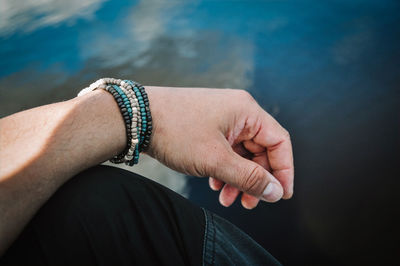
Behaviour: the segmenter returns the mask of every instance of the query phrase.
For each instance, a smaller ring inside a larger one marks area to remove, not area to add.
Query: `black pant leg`
[[[25,229],[17,240],[0,260],[0,264],[9,265],[198,265],[202,264],[202,258],[205,224],[205,218],[202,210],[184,198],[170,190],[150,180],[130,172],[109,166],[96,166],[79,174],[61,187],[39,211]]]

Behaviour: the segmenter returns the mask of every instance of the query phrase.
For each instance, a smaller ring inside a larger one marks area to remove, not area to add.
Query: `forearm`
[[[122,151],[126,143],[124,123],[118,108],[112,96],[104,91],[96,91],[85,96],[72,99],[68,101],[40,107],[15,114],[0,120],[0,254],[2,254],[40,207],[58,188],[71,177],[83,170],[106,160]]]
[[[274,203],[281,198],[291,198],[293,191],[293,161],[291,144],[288,132],[280,126],[278,122],[265,112],[247,92],[239,90],[168,88],[146,87],[152,115],[152,138],[147,153],[171,168],[190,175],[201,176],[213,176],[212,187],[217,190],[221,189],[220,200],[225,206],[231,205],[243,190],[242,205],[247,208],[254,208],[260,199]],[[41,107],[22,112],[0,120],[0,254],[2,254],[44,202],[66,181],[80,171],[109,159],[123,151],[127,141],[125,126],[119,108],[112,95],[102,90],[98,90],[68,101]]]

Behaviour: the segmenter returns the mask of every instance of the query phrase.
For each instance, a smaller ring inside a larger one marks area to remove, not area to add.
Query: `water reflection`
[[[101,6],[101,4],[106,0],[70,0],[68,1],[52,0],[28,1],[20,0],[2,0],[0,7],[0,37],[6,37],[15,34],[27,34],[44,27],[57,26],[62,23],[67,23],[72,26],[78,19],[92,19],[95,13]]]
[[[182,176],[146,161],[141,166],[155,172],[145,172],[147,176],[168,177],[160,181],[187,195],[199,204],[227,217],[245,230],[286,264],[352,263],[372,263],[383,255],[390,261],[398,251],[397,239],[400,234],[397,228],[400,207],[396,196],[399,185],[398,158],[398,114],[400,103],[400,56],[398,48],[400,44],[400,2],[387,0],[383,1],[291,1],[124,1],[43,1],[32,3],[21,1],[3,1],[0,7],[0,110],[0,117],[27,108],[73,97],[79,89],[101,76],[131,77],[152,85],[226,87],[249,89],[262,106],[271,112],[292,133],[296,161],[296,190],[294,199],[273,205],[264,204],[251,212],[244,211],[237,205],[227,210],[217,205],[217,195],[209,191],[205,179],[190,179],[188,188]]]
[[[100,24],[92,27],[83,26],[77,30],[67,30],[66,34],[61,30],[50,28],[22,37],[18,35],[4,38],[1,54],[9,60],[2,61],[0,85],[3,103],[0,115],[3,116],[22,109],[55,100],[60,100],[74,96],[77,90],[99,76],[111,76],[140,77],[140,81],[145,84],[156,84],[180,86],[204,86],[246,88],[252,84],[253,60],[253,45],[249,40],[210,30],[195,31],[189,23],[187,17],[181,17],[192,5],[180,2],[154,1],[141,1],[136,5],[129,8],[107,23],[94,19],[93,23]],[[42,5],[36,9],[21,8],[21,14],[30,13],[24,19],[33,19],[35,25],[39,23],[34,20],[35,12],[47,12],[39,8],[47,5]],[[18,65],[13,63],[14,59],[13,54],[24,49],[24,56],[17,56]],[[49,51],[46,47],[37,47],[38,43],[51,43]],[[97,7],[92,1],[89,9],[80,13],[92,11]],[[29,41],[22,48],[20,41],[23,37]],[[68,12],[62,16],[52,15],[65,18],[65,23],[71,21],[67,17]],[[4,89],[12,85],[14,89],[11,94]],[[71,24],[72,28],[78,28],[79,24]],[[12,100],[19,97],[19,104]],[[15,5],[10,10],[15,10],[19,6]],[[44,34],[49,30],[51,34]]]
[[[217,32],[207,31],[197,32],[190,27],[187,17],[181,16],[195,5],[189,2],[147,1],[140,1],[135,5],[129,8],[113,20],[95,27],[88,27],[79,31],[79,39],[72,36],[65,36],[61,38],[77,46],[74,54],[68,52],[68,47],[52,40],[53,35],[42,35],[39,41],[49,41],[61,55],[56,55],[57,60],[37,57],[38,63],[25,60],[26,66],[17,72],[6,75],[0,80],[1,116],[39,105],[75,97],[76,91],[100,76],[139,77],[142,83],[155,85],[228,87],[243,88],[250,86],[253,67],[252,44],[240,38],[227,36]],[[79,1],[68,3],[69,8],[63,9],[67,2],[47,1],[36,5],[13,2],[3,8],[3,13],[12,14],[4,19],[3,34],[7,37],[13,33],[27,34],[44,26],[56,26],[62,23],[67,23],[69,27],[78,27],[74,23],[78,17],[95,20],[94,13],[100,6],[101,1]],[[183,176],[160,165],[146,156],[136,171],[151,177],[187,197],[186,183]],[[36,56],[35,51],[46,57],[47,51],[40,48],[26,55]],[[73,61],[78,61],[77,68],[70,70],[66,69]],[[13,86],[12,92],[5,89]],[[25,25],[32,20],[29,28]],[[66,53],[65,60],[60,59]],[[49,65],[43,69],[43,63]],[[15,17],[23,17],[19,21]],[[56,29],[55,34],[59,35]]]

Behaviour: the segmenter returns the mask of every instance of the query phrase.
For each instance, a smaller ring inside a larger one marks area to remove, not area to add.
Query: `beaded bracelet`
[[[123,92],[119,91],[113,86],[107,86],[106,89],[109,92],[113,95],[119,107],[125,123],[127,138],[127,145],[123,152],[120,154],[109,160],[114,163],[121,163],[124,161],[123,159],[128,152],[131,142],[132,138],[131,133],[131,122],[132,116],[130,111],[129,113],[129,106],[127,105],[126,96]]]
[[[127,137],[127,144],[124,150],[119,154],[109,160],[113,163],[124,163],[131,166],[138,163],[140,151],[146,151],[149,145],[152,132],[152,119],[149,104],[148,96],[143,86],[136,82],[128,80],[123,80],[111,78],[104,78],[98,80],[82,90],[78,93],[78,97],[84,95],[91,91],[98,89],[102,89],[108,91],[114,98],[117,103],[124,120]]]
[[[138,83],[133,81],[125,80],[125,82],[132,86],[132,90],[133,90],[136,96],[136,100],[138,101],[138,108],[140,111],[140,115],[138,115],[138,129],[140,137],[139,140],[139,145],[135,146],[134,158],[127,164],[131,166],[138,163],[139,153],[143,151],[146,151],[150,143],[150,139],[152,132],[152,119],[149,104],[148,97],[143,86]]]
[[[120,93],[125,93],[127,96],[128,101],[129,99],[129,104],[127,101],[127,107],[130,115],[132,119],[131,122],[130,126],[130,130],[129,130],[132,135],[132,145],[129,147],[127,147],[127,152],[122,154],[124,154],[125,161],[129,161],[133,159],[134,149],[137,143],[138,143],[137,131],[137,122],[135,121],[137,118],[137,114],[138,112],[136,106],[137,108],[137,102],[133,95],[132,91],[126,89],[122,86],[121,88],[115,85],[112,86]],[[130,140],[128,140],[129,144]]]
[[[150,137],[152,132],[152,121],[147,93],[145,91],[144,87],[140,84],[135,82],[131,82],[127,81],[129,84],[133,86],[133,90],[135,91],[139,104],[140,110],[142,114],[142,121],[141,125],[145,134],[142,134],[141,139],[140,137],[139,143],[143,143],[140,148],[140,151],[145,151],[148,147],[150,141]]]
[[[149,102],[147,94],[143,86],[140,85],[139,88],[142,94],[143,99],[145,104],[145,108],[147,121],[147,130],[145,135],[144,136],[143,145],[141,146],[142,150],[142,151],[146,151],[148,149],[152,132],[152,118],[151,116]]]

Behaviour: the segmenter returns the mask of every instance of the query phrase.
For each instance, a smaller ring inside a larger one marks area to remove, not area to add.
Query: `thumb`
[[[242,157],[233,151],[228,151],[222,158],[223,161],[215,171],[214,177],[223,181],[233,186],[246,193],[257,197],[269,202],[275,202],[282,198],[283,194],[283,188],[279,181],[270,173],[260,165],[252,161]]]

